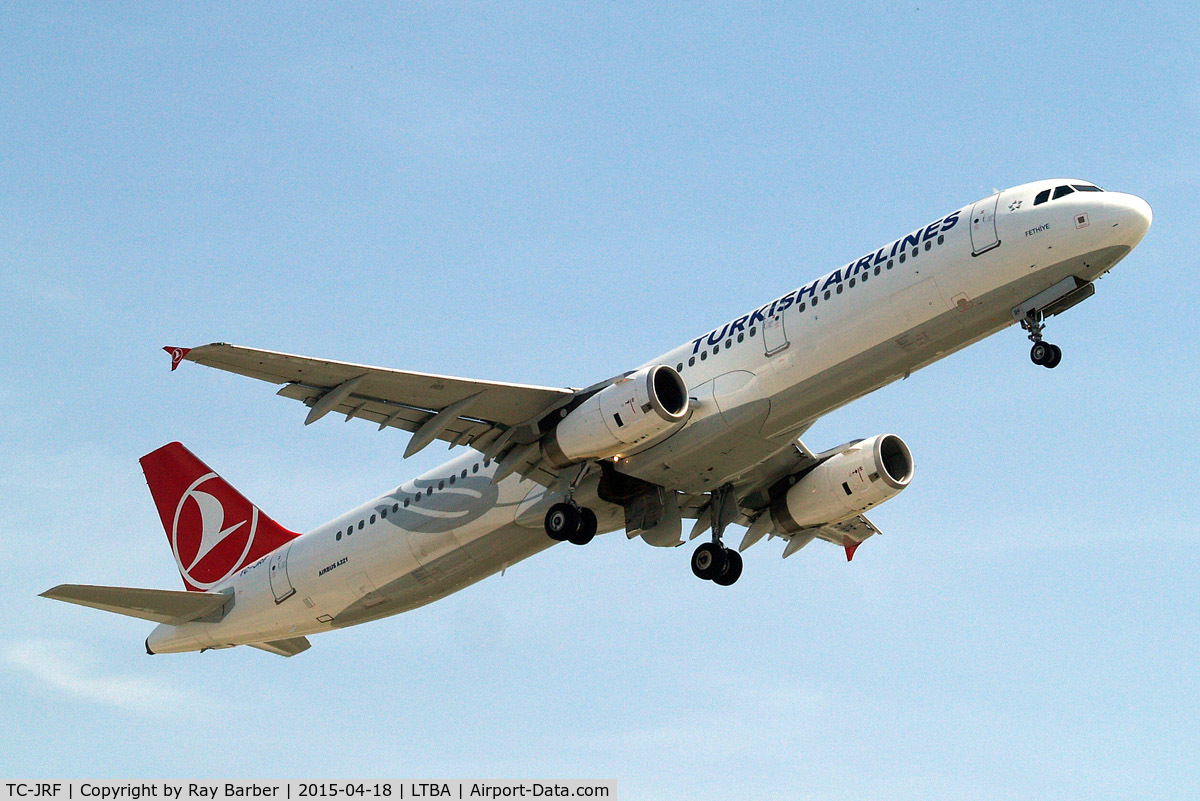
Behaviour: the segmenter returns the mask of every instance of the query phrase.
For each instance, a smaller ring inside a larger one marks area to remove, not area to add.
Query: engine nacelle
[[[558,469],[580,461],[616,456],[645,441],[663,434],[683,423],[689,415],[689,401],[686,385],[677,371],[670,366],[658,365],[642,369],[606,387],[590,397],[564,417],[543,439],[543,455],[547,462]]]
[[[791,535],[805,528],[841,521],[861,513],[896,495],[909,484],[913,475],[912,453],[902,439],[892,434],[882,434],[858,442],[822,462],[773,500],[771,508],[772,518],[778,531]]]

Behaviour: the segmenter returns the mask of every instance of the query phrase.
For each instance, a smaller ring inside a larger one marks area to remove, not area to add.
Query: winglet
[[[180,363],[190,352],[191,348],[187,348],[168,346],[161,348],[171,356],[171,371],[176,370]]]
[[[847,561],[852,561],[855,552],[862,542],[855,541],[846,536],[844,539],[844,545]]]

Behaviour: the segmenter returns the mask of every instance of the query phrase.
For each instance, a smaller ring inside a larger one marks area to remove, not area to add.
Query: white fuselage
[[[694,410],[685,425],[620,457],[621,472],[684,492],[704,492],[730,482],[789,445],[817,417],[1013,323],[1013,308],[1071,275],[1090,282],[1108,270],[1142,238],[1150,222],[1149,208],[1140,198],[1116,192],[1082,191],[1034,205],[1039,191],[1085,182],[1064,180],[1027,183],[965,207],[647,362],[677,367],[687,385]],[[497,464],[470,449],[453,460],[305,534],[234,575],[214,591],[232,592],[235,602],[221,621],[158,626],[146,644],[157,654],[299,637],[395,614],[434,601],[555,544],[543,531],[544,510],[563,496],[515,474],[492,484]],[[601,532],[623,526],[622,509],[597,499],[595,481],[582,483],[574,497],[597,513]]]

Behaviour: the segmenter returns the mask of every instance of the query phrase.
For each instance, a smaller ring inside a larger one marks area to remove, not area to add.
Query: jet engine
[[[645,441],[666,433],[686,421],[689,413],[689,401],[686,385],[677,371],[668,365],[657,365],[640,369],[597,392],[567,414],[543,439],[543,455],[550,465],[561,468],[580,461],[616,456]]]
[[[772,518],[778,531],[789,534],[814,526],[837,522],[859,514],[895,496],[909,484],[913,475],[913,462],[910,450],[900,437],[890,434],[882,434],[854,443],[818,464],[815,468],[800,476],[787,490],[776,495],[771,506]]]

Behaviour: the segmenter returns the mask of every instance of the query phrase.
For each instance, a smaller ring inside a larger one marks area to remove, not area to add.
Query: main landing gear
[[[598,525],[596,515],[590,509],[580,506],[573,502],[561,502],[552,505],[545,516],[544,527],[547,534],[551,539],[558,541],[568,541],[576,545],[586,545],[594,538]]]
[[[1045,325],[1042,313],[1037,310],[1030,310],[1020,321],[1021,327],[1028,332],[1029,339],[1033,342],[1030,353],[1031,360],[1034,364],[1050,368],[1056,367],[1062,359],[1062,352],[1059,347],[1043,340],[1043,332]]]
[[[721,586],[729,586],[736,582],[742,573],[743,562],[739,552],[724,546],[721,537],[727,525],[737,517],[738,513],[737,501],[732,486],[727,484],[713,492],[709,507],[712,532],[712,541],[699,546],[693,554],[691,564],[693,573],[702,580],[710,580]]]
[[[692,555],[691,564],[693,573],[702,580],[710,580],[721,586],[729,586],[736,582],[742,573],[743,565],[742,557],[737,551],[726,547],[718,541],[701,544]]]

